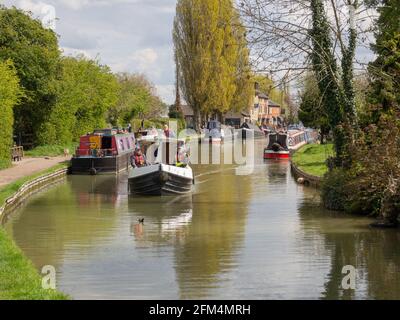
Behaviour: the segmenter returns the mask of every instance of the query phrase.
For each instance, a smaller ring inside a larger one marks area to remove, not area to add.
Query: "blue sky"
[[[126,71],[143,73],[154,83],[161,98],[168,103],[174,103],[174,85],[175,79],[173,55],[172,30],[175,12],[176,0],[0,0],[6,6],[13,6],[30,11],[41,20],[46,19],[50,21],[54,11],[56,18],[55,31],[60,37],[60,45],[66,55],[83,54],[91,58],[99,58],[101,62],[110,66],[114,72]]]

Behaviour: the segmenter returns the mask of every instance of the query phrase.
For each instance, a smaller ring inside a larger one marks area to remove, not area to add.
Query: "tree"
[[[166,113],[167,107],[156,94],[155,90],[153,86],[144,75],[124,73],[116,74],[120,89],[119,97],[116,105],[109,109],[108,117],[111,124],[116,125],[125,125],[135,118],[156,118]]]
[[[249,75],[248,51],[246,49],[247,44],[244,31],[237,13],[234,8],[231,0],[179,0],[177,4],[173,35],[175,48],[175,53],[179,71],[180,85],[185,100],[193,108],[195,116],[195,130],[199,129],[200,116],[211,115],[213,114],[219,116],[235,107],[237,107],[244,103],[247,94],[250,94]]]
[[[365,1],[353,0],[285,0],[281,1],[267,0],[242,0],[240,8],[246,25],[250,31],[249,41],[255,52],[255,62],[259,69],[278,75],[290,82],[308,71],[313,71],[318,79],[321,94],[324,98],[323,105],[333,131],[336,154],[336,164],[340,166],[345,165],[349,166],[351,159],[347,147],[354,142],[354,137],[357,130],[357,120],[354,84],[354,68],[356,47],[369,41],[368,36],[370,24],[365,21],[372,22],[373,10],[369,9]]]
[[[311,72],[304,77],[302,81],[303,87],[302,91],[300,95],[300,107],[298,115],[300,121],[302,121],[305,126],[315,128],[320,130],[320,136],[321,144],[324,144],[325,138],[329,133],[330,129],[328,119],[322,104],[322,97],[318,85],[317,81],[315,77]]]
[[[35,20],[29,15],[15,8],[8,9],[0,5],[0,62],[9,59],[13,61],[16,71],[25,94],[14,109],[14,114],[15,122],[14,129],[18,132],[34,134],[37,138],[40,129],[55,104],[56,95],[54,83],[58,72],[60,55],[57,36],[53,31],[44,28],[39,20]]]
[[[370,74],[374,82],[373,84],[372,103],[376,107],[373,111],[373,121],[377,122],[382,113],[399,112],[400,100],[400,94],[398,89],[400,85],[400,22],[398,18],[400,14],[400,5],[398,1],[388,0],[383,0],[382,5],[377,9],[380,15],[377,21],[376,44],[372,46],[377,58],[374,62],[370,64],[369,69]]]
[[[115,106],[118,98],[119,90],[118,82],[107,66],[102,66],[97,61],[86,59],[83,55],[76,58],[70,57],[66,57],[62,59],[61,77],[56,85],[57,97],[56,104],[41,127],[39,138],[40,144],[65,144],[77,139],[79,136],[96,129],[106,127],[106,115],[111,106]]]
[[[8,167],[11,161],[11,156],[10,149],[13,143],[13,109],[21,95],[22,91],[19,85],[19,81],[15,69],[10,61],[0,62],[0,138],[0,168]]]

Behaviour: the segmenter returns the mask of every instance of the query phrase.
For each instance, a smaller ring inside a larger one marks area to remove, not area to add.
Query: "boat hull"
[[[272,150],[265,150],[264,153],[264,159],[281,159],[285,160],[286,159],[290,159],[290,151],[280,151],[276,152]]]
[[[88,174],[94,175],[101,174],[117,174],[128,169],[130,164],[130,155],[128,153],[113,157],[104,157],[100,158],[92,157],[76,157],[72,158],[71,163],[70,170],[70,174],[79,174],[83,175]]]
[[[129,189],[131,194],[138,195],[153,196],[176,195],[181,195],[191,193],[194,181],[191,167],[183,168],[161,164],[140,168],[132,169],[129,176]]]

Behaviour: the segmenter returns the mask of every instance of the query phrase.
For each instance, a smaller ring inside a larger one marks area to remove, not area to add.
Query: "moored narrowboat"
[[[285,133],[270,133],[268,136],[268,146],[264,151],[264,159],[289,159],[290,157],[290,151],[288,147],[288,135]]]
[[[71,161],[70,174],[89,174],[93,175],[100,174],[116,174],[129,168],[131,156],[135,148],[136,139],[133,133],[112,129],[106,129],[102,130],[97,130],[80,138],[80,144],[75,153]]]

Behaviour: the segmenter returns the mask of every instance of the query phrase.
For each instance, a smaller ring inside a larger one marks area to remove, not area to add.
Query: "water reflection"
[[[310,190],[309,195],[314,201],[304,201],[299,209],[301,220],[305,233],[305,241],[312,237],[318,237],[319,244],[323,246],[325,251],[330,257],[330,270],[326,277],[321,299],[398,299],[400,294],[400,255],[396,251],[400,241],[400,232],[396,230],[377,230],[368,228],[369,220],[365,218],[350,216],[335,212],[323,211],[315,198],[319,196]],[[343,290],[342,285],[342,268],[347,265],[355,266],[357,270],[357,283],[356,290]]]
[[[262,141],[258,147],[254,172],[247,176],[236,176],[235,165],[194,165],[196,177],[195,191],[192,196],[159,198],[132,197],[127,194],[127,176],[69,177],[66,182],[37,195],[15,214],[5,226],[17,243],[40,270],[43,265],[54,265],[57,271],[59,288],[77,299],[252,299],[319,299],[400,298],[400,272],[399,231],[381,231],[368,229],[369,220],[361,217],[350,217],[322,210],[318,193],[312,189],[297,185],[291,175],[289,162],[262,161]],[[360,271],[356,291],[341,290],[342,270],[343,265],[354,265]]]

